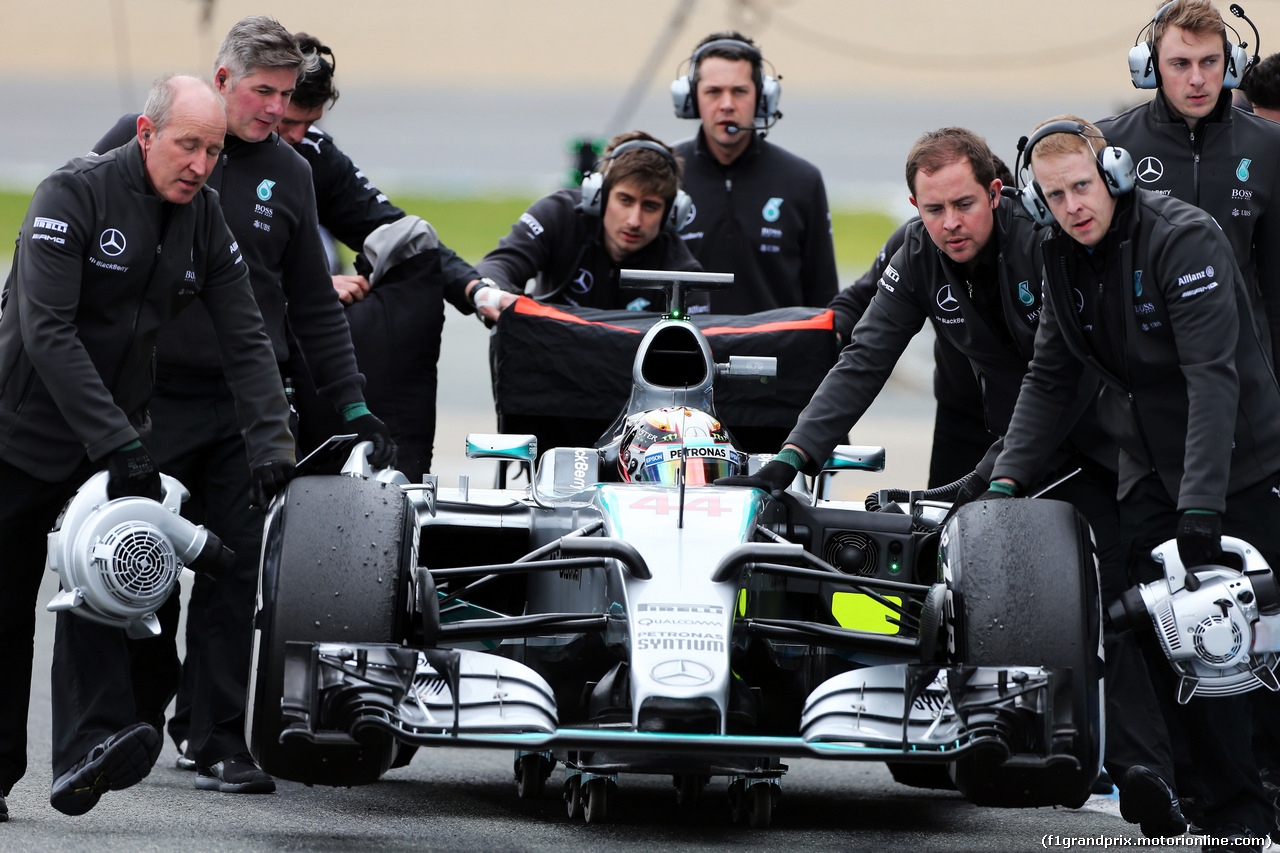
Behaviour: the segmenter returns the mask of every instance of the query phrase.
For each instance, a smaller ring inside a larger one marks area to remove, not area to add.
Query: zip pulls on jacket
[[[154,281],[156,270],[159,265],[163,247],[174,209],[174,204],[170,202],[162,202],[162,221],[160,234],[152,261],[151,271],[148,277],[147,285],[140,294],[138,302],[133,319],[130,333],[119,361],[113,375],[109,390],[114,392],[135,341],[141,314]]]

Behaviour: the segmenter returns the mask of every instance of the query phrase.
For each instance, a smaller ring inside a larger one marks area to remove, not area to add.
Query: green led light
[[[901,569],[901,564],[896,561],[891,561],[889,564],[889,570],[891,574],[897,574]]]

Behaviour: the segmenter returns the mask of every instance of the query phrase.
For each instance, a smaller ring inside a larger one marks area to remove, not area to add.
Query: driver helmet
[[[731,438],[720,422],[705,412],[680,405],[648,411],[633,417],[623,433],[619,458],[620,474],[623,482],[640,482],[673,485],[680,483],[682,462],[686,486],[712,484],[717,478],[736,474],[743,468],[744,454],[733,447]]]

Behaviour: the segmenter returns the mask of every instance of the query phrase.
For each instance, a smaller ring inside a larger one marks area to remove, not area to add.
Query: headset
[[[782,116],[777,107],[781,92],[779,78],[764,74],[762,54],[757,47],[739,39],[726,38],[711,41],[698,47],[689,59],[689,73],[679,77],[671,84],[671,92],[676,118],[697,120],[700,116],[697,101],[698,72],[704,53],[717,48],[735,48],[746,52],[753,67],[753,77],[757,90],[756,108],[754,118],[764,120],[765,126],[751,128],[757,130],[767,130]]]
[[[1132,158],[1128,151],[1117,146],[1105,146],[1098,152],[1095,163],[1109,193],[1113,197],[1132,191],[1136,184],[1136,169]],[[1020,181],[1031,171],[1031,155],[1035,145],[1048,136],[1061,133],[1073,134],[1085,139],[1086,143],[1091,139],[1105,139],[1080,122],[1071,120],[1058,120],[1046,124],[1035,131],[1030,138],[1024,137],[1019,141],[1015,172]],[[1024,182],[1018,194],[1023,206],[1038,226],[1047,226],[1053,224],[1054,218],[1038,182],[1033,178],[1028,182]]]
[[[1160,7],[1150,21],[1140,30],[1128,55],[1129,70],[1134,87],[1140,89],[1156,89],[1160,84],[1154,40],[1154,28],[1170,8],[1175,4],[1176,0]],[[1247,50],[1248,44],[1241,39],[1237,45],[1224,37],[1224,53],[1226,66],[1224,72],[1223,89],[1237,88],[1248,70],[1258,62],[1258,30],[1237,3],[1229,7],[1231,14],[1248,22],[1255,36],[1254,57],[1250,58]],[[1240,40],[1240,32],[1223,20],[1224,25]],[[1148,34],[1146,40],[1141,40],[1144,32]]]
[[[636,150],[649,150],[657,152],[666,159],[675,175],[680,175],[676,158],[665,146],[649,140],[637,139],[623,143],[608,154],[602,167],[584,177],[581,185],[582,195],[578,208],[590,216],[601,217],[605,201],[603,190],[605,177],[612,161],[622,154]],[[682,189],[678,189],[663,224],[664,229],[673,233],[678,232],[687,220],[693,205],[692,198]]]

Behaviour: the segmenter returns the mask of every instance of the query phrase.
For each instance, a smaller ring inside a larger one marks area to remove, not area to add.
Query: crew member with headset
[[[368,410],[343,310],[329,277],[320,240],[309,167],[291,147],[280,144],[275,131],[304,62],[291,33],[269,17],[251,16],[234,23],[219,48],[212,80],[227,103],[227,142],[208,182],[218,191],[225,217],[248,266],[253,292],[280,364],[287,364],[299,347],[322,395],[340,412],[348,430],[373,443],[372,464],[381,468],[395,463],[395,445],[385,424]],[[213,581],[201,575],[194,582],[187,624],[187,655],[182,667],[192,690],[189,747],[197,765],[196,788],[227,793],[274,792],[275,780],[255,765],[244,739],[244,718],[252,639],[252,621],[265,509],[250,506],[248,476],[240,471],[245,447],[234,418],[234,406],[208,320],[194,305],[160,333],[157,343],[152,450],[161,469],[183,481],[201,509],[203,523],[219,533],[237,555],[235,575]],[[159,721],[178,686],[175,640],[179,597],[171,596],[159,613],[163,628],[160,637],[133,641],[135,690],[141,719]],[[133,120],[126,116],[93,149],[103,153],[124,141]]]
[[[985,489],[1001,444],[990,442],[1005,433],[1032,354],[1042,308],[1036,247],[1041,235],[1020,202],[1003,194],[993,155],[984,140],[965,128],[948,127],[922,135],[908,154],[906,172],[911,201],[921,218],[907,224],[903,244],[884,268],[877,291],[853,331],[850,342],[801,415],[778,456],[753,475],[723,478],[717,484],[754,486],[772,492],[786,488],[801,470],[812,473],[874,401],[912,337],[929,320],[936,335],[963,356],[978,385],[990,450],[964,485],[958,503]],[[1142,657],[1131,636],[1106,636],[1107,696],[1106,760],[1108,772],[1118,782],[1122,815],[1152,837],[1180,834],[1187,829],[1171,787],[1173,764],[1159,708]],[[1031,482],[1047,485],[1068,478],[1048,491],[1048,497],[1073,503],[1093,528],[1100,568],[1103,601],[1115,600],[1127,589],[1116,505],[1115,446],[1099,428],[1092,404],[1097,388],[1096,377],[1082,377],[1073,392],[1072,413],[1085,413],[1069,434],[1065,428],[1044,443],[1055,455],[1041,460]],[[1121,163],[1113,169],[1121,186],[1132,186],[1132,170]]]
[[[1100,423],[1119,444],[1119,509],[1124,551],[1133,583],[1164,578],[1150,551],[1163,542],[1174,538],[1185,567],[1220,563],[1223,532],[1251,543],[1272,566],[1280,565],[1280,391],[1272,371],[1266,337],[1228,239],[1210,216],[1182,200],[1149,192],[1110,193],[1097,165],[1124,150],[1108,146],[1097,127],[1068,115],[1042,124],[1026,146],[1034,180],[1023,192],[1027,203],[1053,228],[1040,245],[1045,297],[1033,356],[984,500],[1023,494],[1041,468],[1083,373],[1101,376]],[[1173,703],[1177,678],[1168,665],[1149,668],[1157,693],[1182,729],[1171,729],[1174,739],[1182,737],[1208,793],[1195,820],[1209,835],[1257,844],[1276,826],[1251,750],[1247,697],[1192,697],[1184,706]]]
[[[671,84],[676,117],[702,121],[697,135],[674,146],[685,165],[685,187],[694,202],[691,214],[682,226],[681,237],[705,270],[735,274],[733,288],[711,294],[711,313],[743,314],[794,306],[825,307],[837,293],[838,283],[827,197],[820,171],[807,161],[765,140],[766,131],[782,116],[777,109],[780,92],[779,80],[764,73],[762,54],[752,40],[736,31],[712,34],[701,41],[689,60],[689,73]]]
[[[1139,33],[1139,41],[1129,54],[1130,75],[1135,88],[1158,90],[1155,98],[1097,124],[1109,141],[1130,151],[1137,169],[1138,187],[1178,198],[1208,212],[1228,236],[1246,283],[1260,293],[1272,335],[1273,364],[1280,360],[1280,272],[1280,206],[1280,171],[1280,125],[1232,107],[1231,89],[1240,86],[1251,65],[1245,46],[1231,42],[1222,16],[1209,0],[1176,0],[1161,7]]]
[[[1231,93],[1256,73],[1244,45],[1231,42],[1223,17],[1209,0],[1176,0],[1160,7],[1138,34],[1138,42],[1129,53],[1129,71],[1135,88],[1157,91],[1154,98],[1119,115],[1098,122],[1098,127],[1111,143],[1129,150],[1137,167],[1138,187],[1171,196],[1203,209],[1212,216],[1230,240],[1236,261],[1270,327],[1272,364],[1280,366],[1280,156],[1280,125],[1233,107]],[[1263,690],[1252,695],[1259,761],[1273,798],[1280,793],[1280,697]],[[1188,762],[1180,761],[1179,775],[1189,778],[1196,772]],[[1231,11],[1248,21],[1239,5]],[[1257,59],[1257,29],[1253,61]]]
[[[592,308],[662,311],[654,291],[620,287],[619,271],[628,268],[700,272],[701,267],[675,233],[689,210],[688,198],[680,188],[680,164],[670,148],[645,132],[634,131],[613,137],[607,145],[600,170],[585,177],[581,188],[559,190],[537,201],[522,214],[506,237],[476,265],[482,277],[467,290],[483,318],[496,321],[501,310],[513,303],[529,278],[537,281],[532,297],[549,302]],[[704,295],[695,295],[690,311],[706,310]]]
[[[396,206],[340,148],[327,132],[312,126],[340,96],[333,79],[336,61],[330,48],[311,35],[301,32],[294,34],[300,49],[313,66],[302,75],[279,125],[279,135],[310,163],[320,225],[357,253],[355,275],[333,275],[333,285],[345,307],[357,359],[366,380],[364,392],[367,403],[385,420],[397,445],[397,467],[413,483],[430,470],[436,419],[437,364],[444,321],[443,299],[447,299],[463,314],[475,313],[465,291],[481,277],[475,268],[438,240],[434,227]],[[344,428],[338,415],[317,396],[305,373],[297,377],[301,449],[305,451]]]

